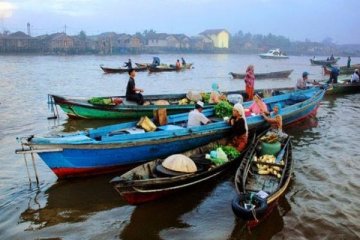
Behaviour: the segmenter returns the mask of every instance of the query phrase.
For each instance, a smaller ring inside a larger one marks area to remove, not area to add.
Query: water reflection
[[[184,214],[189,212],[198,206],[212,191],[218,182],[214,181],[210,181],[209,183],[193,187],[191,190],[183,191],[165,198],[136,207],[131,217],[129,225],[126,226],[120,234],[120,239],[161,239],[160,232],[163,230],[171,228],[185,228],[190,227],[179,218]]]
[[[112,188],[108,181],[114,176],[101,176],[93,178],[71,180],[67,181],[61,181],[56,183],[44,192],[38,192],[34,197],[29,200],[28,207],[20,216],[20,222],[30,222],[29,229],[34,230],[59,224],[66,223],[72,223],[84,221],[89,215],[89,214],[110,209],[121,206],[122,204],[117,193]]]

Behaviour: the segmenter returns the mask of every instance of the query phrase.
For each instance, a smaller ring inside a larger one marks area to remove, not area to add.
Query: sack
[[[157,130],[156,129],[156,125],[146,116],[142,117],[141,117],[140,121],[137,123],[137,127],[138,126],[142,127],[145,131],[149,132]]]
[[[166,125],[167,123],[167,112],[166,108],[162,108],[154,110],[153,114],[154,116],[155,122],[159,124],[161,126]]]
[[[189,91],[186,95],[187,98],[191,101],[198,102],[196,101],[201,101],[202,99],[201,93],[193,91]]]

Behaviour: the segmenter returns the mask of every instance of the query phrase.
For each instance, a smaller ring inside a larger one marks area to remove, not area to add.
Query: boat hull
[[[286,56],[275,56],[263,54],[258,55],[263,59],[287,59],[290,57]]]
[[[67,146],[57,145],[63,151],[53,152],[48,152],[38,153],[40,157],[51,170],[56,174],[58,178],[77,177],[99,174],[114,172],[121,170],[123,171],[153,159],[167,156],[176,153],[185,151],[195,147],[201,146],[225,136],[228,130],[227,128],[214,133],[202,134],[195,136],[190,135],[186,137],[159,140],[141,144],[133,144],[133,146],[124,146],[124,144],[115,144],[100,146],[93,148],[90,146],[79,146],[75,148],[71,146]]]
[[[286,71],[282,71],[266,73],[256,73],[255,76],[256,80],[263,79],[269,79],[274,78],[272,79],[278,78],[276,79],[284,78],[288,78],[289,76],[293,71],[294,70],[288,70]],[[237,73],[230,72],[230,73],[234,79],[243,79],[245,78],[245,74]]]
[[[340,58],[336,58],[332,60],[318,60],[310,59],[311,64],[314,65],[327,65],[336,64],[337,62]]]
[[[128,73],[129,69],[127,68],[112,68],[100,66],[100,67],[104,72],[105,73]],[[134,70],[138,72],[143,71],[147,71],[147,67],[143,66],[144,67],[139,67],[133,68]]]

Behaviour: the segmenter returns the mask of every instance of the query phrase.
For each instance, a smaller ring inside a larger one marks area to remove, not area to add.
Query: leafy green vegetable
[[[220,147],[225,153],[228,157],[230,159],[234,159],[240,156],[240,152],[234,147],[229,145],[218,145],[214,148],[216,149]]]
[[[220,101],[219,103],[214,106],[215,114],[217,116],[222,118],[225,117],[230,117],[232,115],[232,111],[233,107],[229,102],[225,101]]]
[[[112,99],[110,98],[96,97],[92,97],[94,98],[91,98],[88,102],[92,104],[105,105],[111,105],[112,103]]]

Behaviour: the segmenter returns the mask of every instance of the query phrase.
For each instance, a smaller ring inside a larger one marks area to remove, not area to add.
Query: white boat
[[[290,58],[279,49],[271,49],[273,50],[269,50],[267,53],[259,54],[260,57],[264,59],[286,59]]]

